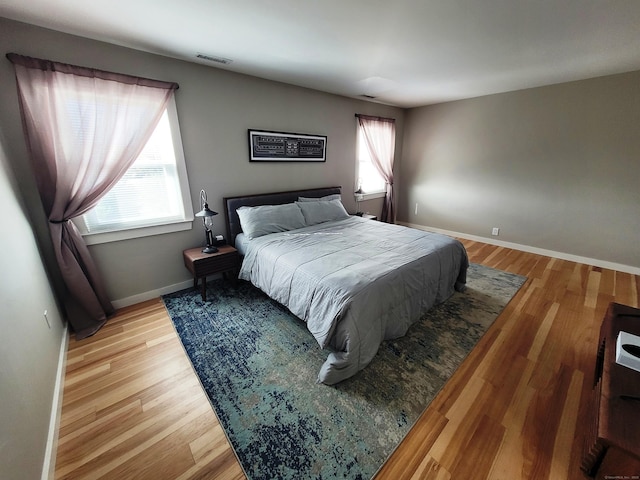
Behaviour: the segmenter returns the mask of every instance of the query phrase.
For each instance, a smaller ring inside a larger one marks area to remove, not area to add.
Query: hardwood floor
[[[637,276],[464,240],[471,261],[527,276],[528,280],[377,475],[376,479],[585,479],[579,469],[582,443],[586,427],[586,402],[591,385],[599,325],[610,301],[638,307],[640,280]],[[120,310],[96,336],[80,341],[70,340],[56,468],[56,479],[233,479],[245,477],[189,363],[160,298]]]

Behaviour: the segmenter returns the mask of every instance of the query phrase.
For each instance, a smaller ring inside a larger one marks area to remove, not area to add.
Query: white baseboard
[[[544,249],[536,247],[514,243],[501,241],[486,237],[483,237],[426,226],[404,222],[397,223],[414,228],[480,242],[512,249],[560,259],[594,266],[636,275],[640,275],[640,268],[576,255]]]
[[[68,324],[65,324],[60,347],[54,392],[52,399],[52,403],[49,429],[41,478],[43,480],[53,480],[55,471],[57,448],[63,399],[63,390],[66,367],[66,356],[69,337]]]
[[[186,281],[160,288],[121,299],[113,300],[112,304],[116,309],[132,305],[155,298],[184,289],[188,288],[193,286],[193,279]]]

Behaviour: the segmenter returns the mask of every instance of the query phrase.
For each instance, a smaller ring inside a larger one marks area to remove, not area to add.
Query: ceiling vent
[[[368,99],[376,99],[377,97],[372,95],[364,94],[363,94],[360,96]]]
[[[232,63],[232,60],[227,58],[219,57],[214,56],[200,53],[196,53],[196,57],[207,61],[226,65]]]

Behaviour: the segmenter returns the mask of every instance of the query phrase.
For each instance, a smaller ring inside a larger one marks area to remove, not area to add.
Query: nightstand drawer
[[[194,274],[198,277],[206,275],[210,275],[236,269],[239,263],[239,258],[237,250],[236,252],[225,253],[214,258],[208,258],[196,260],[194,263]],[[217,254],[207,254],[211,257]]]

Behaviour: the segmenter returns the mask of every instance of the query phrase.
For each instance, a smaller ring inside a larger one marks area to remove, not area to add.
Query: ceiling
[[[351,97],[370,96],[377,102],[404,107],[411,107],[629,71],[640,70],[640,0],[158,0],[0,0],[0,16],[94,39],[255,76]],[[197,53],[232,60],[226,65],[195,58]]]

